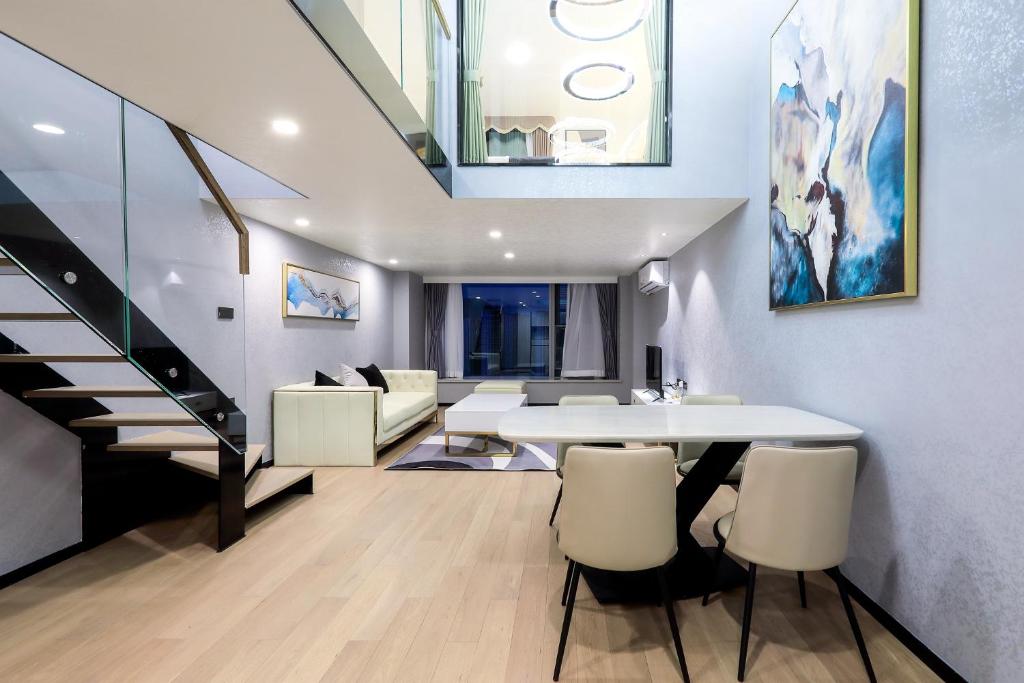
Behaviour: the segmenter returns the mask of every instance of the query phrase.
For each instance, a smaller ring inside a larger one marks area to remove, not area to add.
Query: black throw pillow
[[[331,377],[319,371],[316,371],[314,385],[319,387],[322,386],[343,386],[342,384]]]
[[[363,368],[356,368],[356,371],[365,378],[369,386],[380,387],[385,394],[389,392],[389,388],[385,379],[379,368],[375,364],[371,364],[367,367]]]

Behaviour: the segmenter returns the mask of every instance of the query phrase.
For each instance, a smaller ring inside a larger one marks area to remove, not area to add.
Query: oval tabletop
[[[798,409],[780,406],[643,406],[624,405],[620,406],[559,406],[514,408],[500,419],[498,430],[502,439],[521,442],[598,442],[621,441],[659,442],[689,441],[698,442],[800,441],[853,441],[864,435],[861,429],[833,419]]]

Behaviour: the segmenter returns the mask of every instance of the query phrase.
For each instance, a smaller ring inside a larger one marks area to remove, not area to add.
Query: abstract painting
[[[356,281],[301,267],[286,262],[283,266],[283,316],[358,321],[360,314],[360,284]]]
[[[919,0],[799,0],[771,38],[770,186],[770,306],[773,310],[798,306],[917,295],[917,105]]]

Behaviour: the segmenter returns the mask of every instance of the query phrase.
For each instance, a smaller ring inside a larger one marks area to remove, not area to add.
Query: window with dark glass
[[[459,151],[462,164],[600,165],[619,164],[669,164],[670,94],[671,0],[549,0],[541,3],[518,0],[460,0],[460,26]]]

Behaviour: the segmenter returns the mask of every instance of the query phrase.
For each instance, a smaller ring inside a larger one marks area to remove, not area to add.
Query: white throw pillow
[[[343,386],[368,386],[367,380],[359,373],[354,368],[342,363],[340,367],[341,371],[341,382]]]

